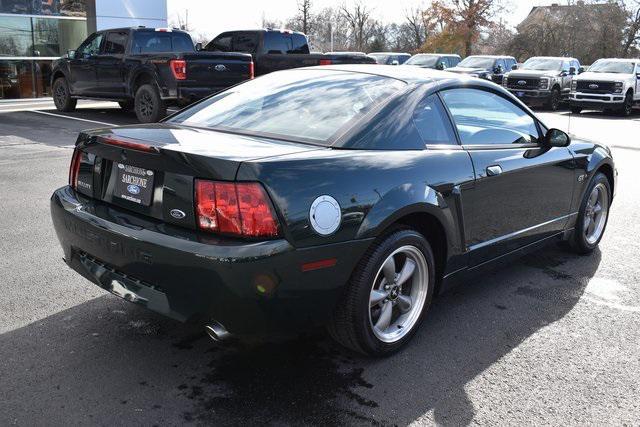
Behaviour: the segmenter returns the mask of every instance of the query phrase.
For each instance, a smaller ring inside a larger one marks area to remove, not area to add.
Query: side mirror
[[[570,74],[568,72],[563,70],[563,72],[562,70],[559,76],[561,77],[565,77]]]
[[[503,74],[504,72],[503,67],[499,65],[500,66],[495,67],[494,70],[494,74]]]
[[[443,62],[439,62],[436,66],[436,69],[439,70],[444,70],[445,68],[445,66]]]
[[[399,61],[397,60],[393,60],[390,65],[399,65]]]
[[[640,73],[637,73],[636,75],[639,80],[640,78]]]
[[[570,67],[569,70],[569,74],[571,75],[575,75],[576,73],[576,68],[574,67]]]
[[[195,50],[197,51],[201,51],[203,48],[203,44],[200,42],[199,42],[195,44]]]
[[[558,129],[552,128],[547,133],[544,138],[544,144],[551,147],[567,147],[571,142],[570,138],[568,134]]]
[[[580,66],[578,70],[579,75],[580,74],[584,72],[585,72],[585,67],[581,66]]]
[[[517,64],[513,64],[511,68],[511,70],[516,70],[518,69],[518,65]]]
[[[74,59],[75,57],[75,55],[76,51],[74,50],[68,50],[67,55],[68,58],[70,59]]]

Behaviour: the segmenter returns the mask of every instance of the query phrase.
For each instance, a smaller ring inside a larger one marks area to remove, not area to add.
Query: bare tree
[[[373,27],[371,19],[372,10],[362,3],[356,2],[351,10],[345,5],[343,5],[339,8],[341,13],[350,27],[354,50],[364,51],[366,47],[369,37],[372,33]]]
[[[629,1],[627,7],[628,19],[628,23],[625,31],[623,45],[621,53],[623,57],[627,57],[630,55],[632,47],[640,41],[640,0]]]
[[[298,10],[298,15],[296,16],[296,20],[298,23],[299,28],[303,33],[308,34],[311,32],[312,20],[313,19],[311,10],[312,6],[311,0],[298,0],[297,4]]]
[[[417,49],[425,43],[427,36],[427,29],[425,23],[424,9],[417,7],[405,11],[405,21],[406,27],[411,32],[413,40],[413,45],[411,50]]]

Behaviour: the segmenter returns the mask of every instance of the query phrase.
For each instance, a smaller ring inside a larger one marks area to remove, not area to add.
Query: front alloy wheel
[[[625,97],[624,103],[620,110],[620,114],[625,117],[627,117],[631,115],[633,110],[633,96],[631,93],[627,93]]]
[[[551,111],[557,111],[559,108],[561,100],[561,96],[560,91],[556,88],[555,87],[552,91],[551,96],[549,103],[549,107]]]
[[[587,254],[593,251],[598,245],[604,234],[606,227],[611,200],[611,186],[607,177],[603,173],[597,172],[589,184],[589,186],[585,192],[578,215],[573,235],[570,241],[572,248],[578,253],[583,254]]]

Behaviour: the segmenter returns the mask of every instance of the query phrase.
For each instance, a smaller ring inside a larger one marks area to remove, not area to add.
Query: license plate
[[[154,172],[150,170],[117,162],[117,178],[114,195],[120,198],[139,204],[147,206],[151,203],[153,188],[153,184]]]
[[[525,93],[523,92],[516,92],[516,95],[519,97],[523,97]]]

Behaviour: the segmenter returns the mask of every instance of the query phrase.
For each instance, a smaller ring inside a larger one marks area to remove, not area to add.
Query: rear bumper
[[[209,87],[191,86],[178,86],[177,91],[177,97],[178,103],[183,104],[188,104],[199,100],[219,92],[227,88],[229,86],[213,86]]]
[[[51,199],[51,213],[55,230],[63,249],[66,263],[83,276],[108,291],[179,321],[219,321],[233,334],[247,335],[302,330],[325,322],[359,258],[363,255],[371,240],[361,240],[297,250],[284,239],[259,242],[249,242],[218,238],[143,218],[129,212],[79,195],[68,186],[55,191]],[[336,257],[336,266],[303,272],[302,264]]]

